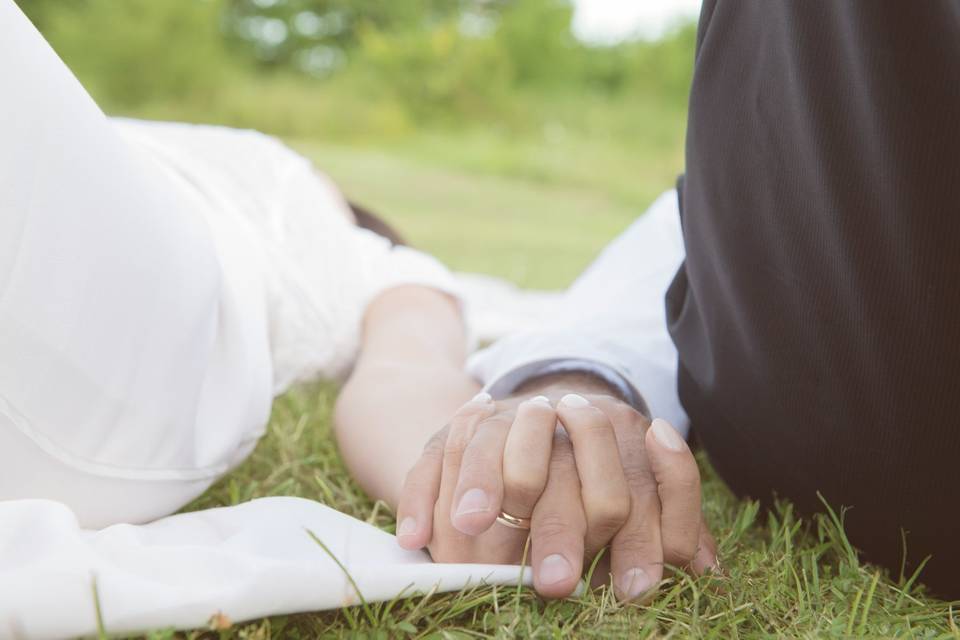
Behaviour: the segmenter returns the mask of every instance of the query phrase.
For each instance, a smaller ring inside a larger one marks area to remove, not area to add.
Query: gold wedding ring
[[[501,511],[500,515],[496,519],[499,523],[510,528],[521,530],[531,530],[531,518],[520,518]]]

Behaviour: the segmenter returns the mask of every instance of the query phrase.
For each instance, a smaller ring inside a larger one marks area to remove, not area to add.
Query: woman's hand
[[[531,555],[536,589],[545,597],[563,597],[575,590],[583,563],[586,524],[580,496],[580,486],[570,441],[562,430],[556,430],[557,416],[546,399],[507,403],[500,409],[486,397],[479,397],[459,410],[448,426],[431,439],[421,459],[408,475],[398,510],[398,540],[406,549],[428,546],[436,562],[456,562],[512,564],[520,563],[528,533],[532,535]],[[501,511],[529,519],[531,531],[511,528],[495,522]]]
[[[635,599],[649,592],[661,580],[664,564],[691,569],[698,573],[716,565],[715,545],[701,517],[699,473],[694,458],[682,438],[664,421],[649,422],[627,405],[609,396],[569,393],[578,389],[558,382],[540,387],[537,397],[526,394],[497,404],[482,394],[461,408],[447,427],[433,437],[407,478],[398,509],[398,540],[406,549],[428,546],[435,560],[445,562],[519,563],[528,532],[507,527],[496,519],[502,512],[530,520],[531,552],[535,587],[545,597],[563,597],[574,591],[584,563],[608,545],[616,592],[622,599]]]

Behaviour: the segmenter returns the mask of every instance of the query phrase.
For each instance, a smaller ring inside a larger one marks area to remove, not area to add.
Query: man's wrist
[[[575,391],[580,393],[606,395],[611,396],[629,404],[629,399],[623,397],[622,391],[602,377],[588,372],[580,371],[571,371],[545,374],[526,380],[512,392],[511,396],[540,394],[548,396],[559,395]]]
[[[582,393],[596,393],[615,398],[631,406],[643,415],[650,416],[649,410],[642,396],[625,373],[609,363],[585,357],[569,355],[531,360],[496,373],[492,372],[477,376],[486,383],[484,389],[497,400],[520,396],[518,390],[524,395],[534,388],[542,388],[548,385],[557,386],[577,385]]]

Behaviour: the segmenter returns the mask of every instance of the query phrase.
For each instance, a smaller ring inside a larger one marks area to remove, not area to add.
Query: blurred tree
[[[427,31],[437,24],[447,22],[465,13],[490,14],[504,0],[229,0],[225,13],[226,31],[234,38],[249,44],[256,58],[262,63],[273,66],[292,64],[304,71],[319,76],[330,74],[345,64],[351,51],[359,45],[363,33],[372,30],[384,33],[414,33]]]
[[[20,0],[20,7],[42,30],[46,38],[93,95],[99,100],[120,108],[139,105],[152,100],[213,95],[223,84],[232,70],[219,27],[223,2],[219,0],[188,0],[173,2],[150,0],[74,0],[67,2],[52,0]]]
[[[371,27],[360,29],[359,44],[355,51],[356,75],[363,77],[368,91],[388,94],[407,107],[415,119],[422,121],[465,117],[470,118],[489,116],[504,99],[512,83],[513,71],[508,54],[487,36],[464,36],[459,21],[449,17],[416,31],[382,31]]]
[[[574,39],[571,29],[573,9],[570,0],[517,0],[504,5],[495,37],[498,45],[505,51],[513,66],[515,82],[520,85],[555,85],[577,79],[582,68],[582,57],[590,55],[590,48]]]
[[[287,132],[342,131],[408,131],[420,125],[473,122],[509,131],[561,131],[557,124],[587,131],[621,131],[603,105],[640,101],[664,114],[684,109],[690,78],[695,30],[690,26],[657,42],[636,41],[596,47],[578,41],[571,32],[572,0],[16,0],[106,110],[189,119],[204,119]],[[585,106],[590,100],[602,107],[586,115]]]

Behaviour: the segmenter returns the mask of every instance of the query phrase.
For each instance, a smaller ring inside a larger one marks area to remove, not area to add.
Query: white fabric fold
[[[99,531],[81,530],[72,512],[60,503],[42,500],[0,501],[0,638],[46,639],[91,635],[97,632],[96,603],[98,599],[106,632],[129,634],[153,629],[205,627],[216,613],[238,622],[270,615],[329,609],[360,603],[360,597],[337,562],[307,534],[310,530],[343,565],[366,602],[384,601],[436,590],[451,591],[478,584],[516,584],[521,574],[521,567],[498,565],[434,564],[426,553],[401,550],[391,534],[308,499],[270,497],[231,507],[174,515],[146,525],[115,525]],[[524,584],[531,585],[529,568],[524,573]]]

